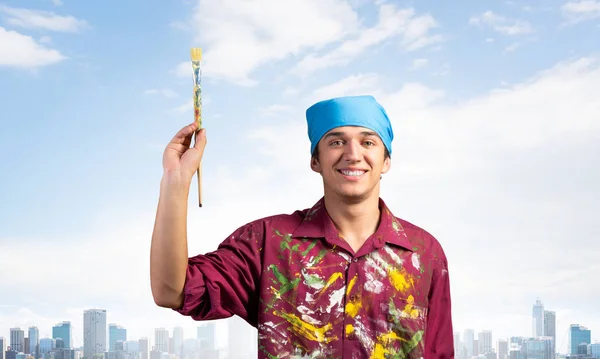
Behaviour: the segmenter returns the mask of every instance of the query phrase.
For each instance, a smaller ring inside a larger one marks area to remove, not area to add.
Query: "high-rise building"
[[[154,350],[156,350],[160,352],[161,353],[168,353],[169,347],[169,332],[167,329],[163,328],[156,328],[155,331]]]
[[[39,351],[39,331],[37,327],[33,326],[32,326],[28,328],[29,348],[29,353],[36,359],[40,358]]]
[[[20,329],[20,327],[16,327],[14,328],[10,328],[10,345],[11,349],[19,353],[23,352],[25,348],[25,341],[24,330]]]
[[[63,342],[65,348],[72,348],[72,324],[68,321],[64,321],[57,324],[52,327],[52,338],[56,340],[60,338]]]
[[[483,330],[482,332],[478,333],[478,355],[485,355],[493,352],[492,337],[492,332],[488,330]]]
[[[543,335],[547,337],[552,337],[552,354],[550,359],[554,359],[556,356],[556,316],[554,311],[550,311],[544,310],[544,331]]]
[[[173,354],[177,355],[180,359],[183,357],[183,343],[184,337],[183,328],[181,327],[175,327],[173,330]]]
[[[528,358],[552,358],[552,337],[541,336],[540,337],[532,338],[527,339],[524,343],[526,354]]]
[[[591,332],[588,328],[578,324],[571,324],[569,330],[569,347],[570,349],[569,354],[579,354],[579,346],[583,344],[586,345],[591,343]]]
[[[127,330],[123,327],[119,325],[112,323],[108,325],[109,337],[109,351],[112,351],[111,352],[116,350],[116,344],[118,341],[125,342],[127,339]]]
[[[197,340],[198,338],[200,348],[203,349],[211,350],[215,349],[215,333],[216,329],[215,327],[215,323],[211,322],[207,322],[197,327]]]
[[[4,337],[0,336],[0,359],[5,359],[4,357],[6,349],[6,343]]]
[[[540,299],[537,299],[535,304],[533,305],[532,316],[532,336],[537,337],[544,336],[544,307]]]
[[[595,358],[600,358],[600,342],[596,342],[592,344],[590,344],[588,345],[587,354],[588,354]]]
[[[466,355],[469,359],[473,357],[474,355],[474,330],[472,329],[466,329],[464,332],[464,339],[466,350]]]
[[[55,339],[49,338],[41,338],[40,341],[40,356],[44,357],[44,354],[51,353],[49,352],[53,351],[56,347]]]
[[[149,340],[147,337],[143,337],[138,340],[139,346],[139,352],[140,354],[139,359],[149,359],[149,353],[150,349],[149,344]]]
[[[91,359],[96,354],[103,354],[107,348],[107,313],[105,309],[89,309],[84,311],[84,348],[83,359]]]
[[[497,342],[497,359],[508,359],[508,349],[509,351],[508,341],[504,339],[499,339]]]

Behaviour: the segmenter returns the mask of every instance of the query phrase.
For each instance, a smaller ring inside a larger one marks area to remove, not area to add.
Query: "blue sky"
[[[531,307],[538,296],[557,313],[561,334],[572,323],[582,323],[600,334],[600,317],[591,302],[600,292],[590,283],[600,274],[598,232],[592,214],[600,210],[592,199],[600,195],[598,164],[600,125],[598,115],[600,0],[461,2],[452,6],[434,1],[366,1],[362,0],[222,2],[192,1],[106,1],[101,3],[39,0],[0,2],[0,119],[0,157],[5,169],[0,177],[0,271],[5,282],[0,288],[0,336],[8,336],[9,327],[35,325],[49,332],[55,321],[70,320],[80,327],[83,307],[107,307],[110,320],[130,328],[132,338],[152,334],[151,327],[180,325],[191,329],[197,324],[152,306],[148,283],[148,250],[160,178],[162,149],[177,130],[192,121],[190,47],[202,47],[205,55],[203,69],[204,121],[209,141],[203,163],[205,208],[195,207],[195,180],[190,197],[190,252],[210,251],[236,227],[255,217],[310,207],[322,194],[320,180],[308,167],[308,143],[303,115],[307,106],[322,98],[364,92],[375,95],[391,114],[396,134],[392,171],[383,181],[382,195],[397,215],[431,231],[446,248],[452,267],[456,331],[492,329],[494,338],[530,334]]]

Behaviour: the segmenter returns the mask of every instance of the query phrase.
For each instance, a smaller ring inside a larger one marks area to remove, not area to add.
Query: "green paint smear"
[[[326,249],[322,249],[319,253],[313,260],[311,263],[311,266],[315,266],[315,265],[319,264],[324,257],[326,255],[327,251]]]
[[[422,339],[423,338],[424,330],[420,330],[415,333],[411,339],[403,344],[403,349],[404,353],[408,354],[409,353],[418,346]]]
[[[295,279],[291,281],[282,274],[274,263],[269,268],[273,271],[274,275],[279,282],[280,286],[279,290],[278,291],[280,296],[286,293],[288,293],[287,292],[296,288],[301,279],[300,277],[296,278]]]
[[[316,240],[313,240],[311,244],[310,244],[306,250],[301,253],[303,256],[307,256],[310,251],[311,250],[316,246],[317,242]]]

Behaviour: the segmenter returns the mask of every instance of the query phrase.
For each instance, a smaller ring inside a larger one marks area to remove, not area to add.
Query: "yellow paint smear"
[[[346,334],[350,334],[350,333],[354,332],[354,328],[352,324],[347,324],[345,328]]]
[[[390,331],[382,334],[377,338],[377,342],[375,345],[372,353],[369,359],[386,359],[386,354],[391,354],[391,351],[385,347],[382,343],[388,343],[393,340],[407,341],[397,335],[394,331]]]
[[[286,320],[292,325],[290,329],[293,333],[297,335],[305,338],[309,340],[314,341],[321,343],[328,343],[334,340],[339,339],[335,336],[331,336],[327,337],[326,335],[332,328],[332,324],[330,323],[322,327],[317,327],[311,324],[304,321],[294,314],[274,311],[274,314]]]
[[[319,292],[317,299],[319,299],[326,290],[338,279],[342,278],[342,276],[343,276],[341,272],[337,272],[333,274],[332,274],[325,285],[324,286]]]
[[[350,281],[347,288],[346,293],[347,296],[350,293],[358,278],[358,275],[355,275]]]
[[[406,314],[412,318],[417,318],[419,314],[419,312],[417,309],[413,309],[414,303],[414,298],[412,295],[409,295],[408,299],[407,297],[407,303],[403,311]]]
[[[353,302],[348,302],[346,305],[346,313],[352,317],[354,318],[358,313],[358,312],[362,307],[362,302],[359,300],[357,300]]]
[[[390,280],[391,284],[395,287],[397,291],[402,292],[406,291],[409,288],[414,285],[413,279],[405,275],[396,269],[388,269],[388,273]]]

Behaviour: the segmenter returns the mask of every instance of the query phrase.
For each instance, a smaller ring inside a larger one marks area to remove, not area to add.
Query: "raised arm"
[[[187,207],[190,184],[194,174],[198,167],[206,144],[206,135],[204,129],[197,131],[197,125],[193,123],[181,129],[173,138],[166,148],[163,155],[163,175],[160,185],[160,193],[151,244],[150,265],[151,290],[155,302],[159,307],[176,308],[181,306],[183,302],[183,294],[186,277],[188,258],[187,235]],[[193,135],[196,139],[194,146],[190,147]]]

